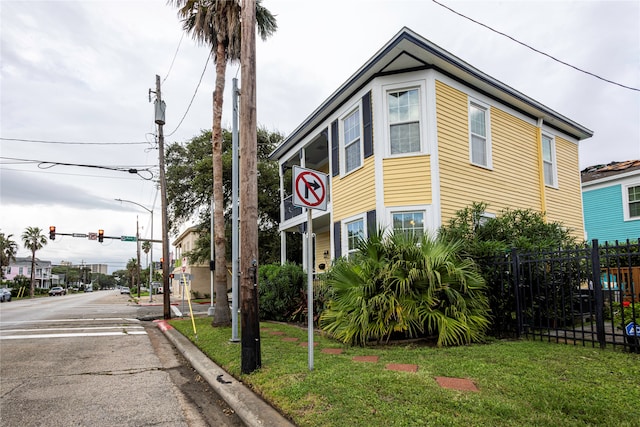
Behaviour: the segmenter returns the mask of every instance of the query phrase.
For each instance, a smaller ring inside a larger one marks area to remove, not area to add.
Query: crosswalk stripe
[[[77,333],[55,334],[38,334],[16,335],[12,335],[0,336],[0,340],[32,339],[55,338],[82,337],[91,337],[114,336],[139,335],[147,335],[146,331],[129,331],[127,332],[97,332]]]

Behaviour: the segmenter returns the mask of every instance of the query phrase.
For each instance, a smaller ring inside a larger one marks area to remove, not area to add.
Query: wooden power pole
[[[165,123],[165,104],[162,100],[161,95],[161,89],[160,76],[156,74],[156,81],[155,122],[158,126],[158,139],[160,180],[162,219],[162,258],[163,292],[163,317],[167,320],[171,318],[170,301],[170,285],[169,281],[170,267],[171,262],[169,248],[168,227],[167,204],[165,169],[165,160],[164,141],[163,126]]]
[[[240,188],[244,189],[240,193],[240,231],[241,239],[240,262],[241,319],[241,372],[250,373],[261,367],[261,358],[259,325],[257,275],[258,264],[257,153],[256,74],[256,0],[243,0],[241,12],[241,54],[240,58],[242,87],[240,101]]]

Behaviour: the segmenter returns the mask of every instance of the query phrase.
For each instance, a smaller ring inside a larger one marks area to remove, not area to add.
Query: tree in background
[[[32,255],[31,262],[30,291],[30,297],[33,298],[35,294],[35,268],[36,252],[44,247],[47,243],[47,238],[42,234],[42,230],[38,227],[27,227],[22,235],[23,244],[25,248],[30,250]]]
[[[0,278],[4,280],[4,267],[9,266],[12,261],[15,261],[15,257],[17,253],[18,248],[16,242],[12,240],[13,234],[6,235],[0,232]]]
[[[181,225],[195,216],[198,222],[200,235],[195,249],[187,254],[192,262],[208,262],[210,258],[210,212],[212,176],[211,153],[209,149],[210,131],[203,131],[185,144],[176,143],[168,145],[166,158],[167,172],[167,193],[170,225],[172,232],[177,232]],[[280,201],[278,163],[267,158],[283,138],[281,134],[258,128],[258,191],[259,243],[260,247],[259,264],[280,263],[280,237],[278,229],[280,218]],[[232,158],[231,133],[225,129],[223,133],[223,189],[226,225],[224,235],[225,242],[231,242],[231,172]],[[300,251],[301,239],[286,245],[292,251]],[[230,257],[230,247],[226,247],[226,256]]]
[[[222,326],[231,324],[231,315],[226,298],[227,279],[226,274],[226,244],[224,232],[224,214],[225,206],[223,198],[222,165],[222,118],[223,96],[225,85],[225,75],[227,62],[236,63],[240,57],[240,24],[241,6],[238,0],[170,0],[178,9],[178,15],[183,21],[183,29],[190,34],[197,42],[210,46],[216,67],[216,77],[213,106],[213,121],[211,138],[213,161],[213,198],[215,207],[214,216],[215,237],[214,242],[215,264],[214,290],[216,295],[224,295],[223,304],[217,305],[212,324]],[[263,40],[274,33],[277,28],[275,16],[257,2],[256,7],[257,30]]]
[[[137,260],[136,258],[132,258],[126,263],[127,278],[130,284],[130,287],[133,288],[135,284],[135,279],[137,275],[136,274],[138,270],[138,265]]]

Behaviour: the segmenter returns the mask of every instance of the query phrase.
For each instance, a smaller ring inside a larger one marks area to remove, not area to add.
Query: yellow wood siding
[[[375,199],[375,170],[374,155],[364,160],[364,164],[362,168],[342,178],[334,177],[331,182],[333,187],[332,194],[333,220],[338,221],[342,219],[374,209],[376,204]]]
[[[459,210],[475,202],[487,202],[489,212],[497,212],[505,208],[519,208],[540,210],[540,198],[537,165],[536,127],[506,112],[493,107],[490,110],[491,145],[492,155],[492,170],[471,165],[469,158],[468,95],[441,82],[436,80],[436,96],[438,147],[440,172],[442,220],[444,225]]]
[[[315,271],[318,273],[325,272],[329,268],[331,260],[331,255],[330,248],[331,244],[329,231],[321,233],[316,233],[316,241],[315,264]],[[319,270],[318,265],[324,263],[325,265],[325,270]],[[327,255],[325,259],[325,252],[327,252]]]
[[[432,200],[431,187],[431,179],[430,156],[422,155],[424,156],[415,156],[383,159],[383,165],[384,187],[384,202],[385,206],[396,206],[426,204],[430,204]]]
[[[582,210],[581,185],[579,172],[578,145],[556,136],[555,141],[558,178],[558,188],[545,187],[548,220],[562,223],[565,227],[569,228],[574,236],[581,239],[584,239],[584,228]]]

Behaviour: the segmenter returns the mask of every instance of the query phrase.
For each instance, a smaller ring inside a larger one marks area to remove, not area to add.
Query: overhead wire
[[[182,32],[182,34],[179,42],[175,52],[168,71],[167,72],[167,73],[162,81],[163,85],[166,80],[170,74],[171,72],[175,61],[182,42],[185,32]]]
[[[582,69],[559,59],[551,55],[537,49],[507,34],[497,30],[487,25],[465,15],[441,3],[436,0],[432,0],[433,2],[457,15],[466,19],[476,24],[486,28],[515,42],[535,52],[545,56],[555,61],[578,71],[614,85],[627,89],[635,91],[640,91],[640,88],[633,87],[610,80],[588,71]]]
[[[211,56],[208,52],[207,56],[207,60],[204,67],[202,72],[200,78],[193,95],[185,112],[180,121],[174,130],[165,136],[168,137],[173,135],[179,128],[183,122],[187,115],[191,107],[197,93],[201,84],[203,78],[209,62]]]
[[[37,163],[39,168],[44,169],[48,169],[57,166],[73,166],[108,170],[122,172],[126,172],[137,175],[141,178],[147,180],[153,179],[153,173],[151,170],[157,166],[113,166],[95,165],[72,163],[48,161],[29,159],[24,159],[0,156],[0,159],[9,160],[25,163]],[[143,173],[148,176],[144,176],[140,173]]]
[[[54,144],[77,145],[134,145],[149,144],[149,142],[136,141],[132,142],[90,142],[68,141],[60,141],[42,140],[32,139],[10,138],[0,137],[0,140],[7,141],[20,142],[35,143]]]

